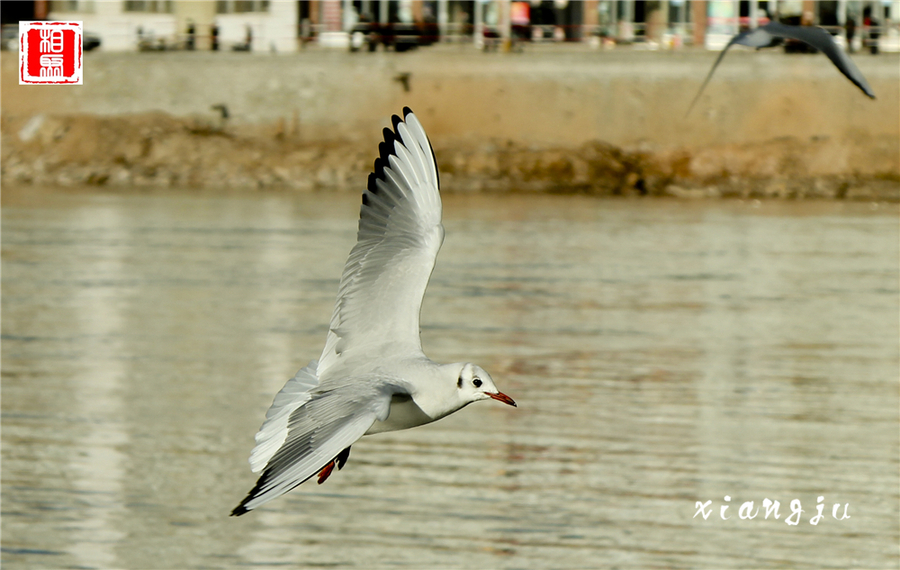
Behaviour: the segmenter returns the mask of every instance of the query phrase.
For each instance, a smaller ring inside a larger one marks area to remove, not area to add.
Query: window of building
[[[90,13],[94,13],[94,0],[67,0],[63,1],[50,1],[50,11],[64,13],[73,12]]]
[[[218,0],[216,3],[216,11],[220,14],[258,12],[268,12],[270,3],[268,0]]]
[[[173,13],[173,0],[126,0],[124,3],[124,10],[127,12],[165,13]]]

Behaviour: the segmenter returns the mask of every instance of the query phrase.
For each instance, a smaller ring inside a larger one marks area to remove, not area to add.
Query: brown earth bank
[[[601,51],[529,45],[523,54],[480,54],[465,46],[436,46],[410,53],[353,54],[318,49],[277,56],[189,52],[150,54],[86,53],[84,86],[19,86],[15,53],[1,53],[0,182],[94,185],[120,189],[165,187],[214,189],[360,190],[373,163],[381,130],[406,105],[414,109],[435,145],[445,192],[515,191],[695,197],[718,196],[900,200],[900,56],[854,54],[854,59],[879,98],[871,101],[844,78],[824,56],[731,50],[690,116],[684,114],[717,54],[701,50],[676,52]],[[228,119],[223,119],[213,107],[228,108]]]
[[[574,147],[555,145],[523,145],[510,140],[436,142],[436,152],[445,192],[542,192],[605,195],[659,195],[692,198],[709,197],[806,198],[900,201],[900,180],[895,167],[899,142],[884,134],[881,141],[866,140],[864,157],[851,141],[837,141],[826,137],[805,139],[786,137],[761,142],[728,144],[700,149],[624,148],[600,141],[589,141]],[[179,188],[246,190],[360,190],[372,165],[376,150],[374,141],[346,140],[302,141],[283,124],[229,127],[211,118],[178,118],[160,112],[139,115],[104,117],[91,115],[54,116],[41,114],[28,118],[1,118],[0,174],[4,183],[102,186],[116,189]]]

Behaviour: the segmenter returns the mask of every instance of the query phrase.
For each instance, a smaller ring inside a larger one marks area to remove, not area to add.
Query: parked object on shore
[[[785,39],[791,39],[803,42],[824,53],[845,76],[865,93],[869,97],[874,100],[875,96],[861,72],[827,31],[821,28],[809,26],[799,26],[787,25],[772,21],[755,29],[742,32],[734,36],[720,53],[685,115],[687,117],[695,105],[722,59],[731,46],[737,44],[759,49],[778,45]]]
[[[425,357],[420,341],[419,318],[423,297],[444,237],[438,170],[432,147],[422,127],[409,108],[404,108],[404,118],[393,116],[393,131],[387,128],[363,197],[356,245],[351,250],[342,277],[322,356],[299,371],[277,394],[256,437],[257,444],[249,457],[253,472],[263,471],[256,485],[231,514],[237,517],[287,492],[317,474],[322,484],[336,467],[341,469],[349,457],[350,446],[364,435],[411,428],[438,420],[478,400],[493,399],[515,407],[513,399],[497,390],[488,372],[471,363],[438,364]]]

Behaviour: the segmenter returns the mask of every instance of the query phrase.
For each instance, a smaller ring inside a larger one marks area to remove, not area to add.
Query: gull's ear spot
[[[460,376],[457,383],[458,387],[459,388],[461,389],[463,384],[463,380],[462,376]]]

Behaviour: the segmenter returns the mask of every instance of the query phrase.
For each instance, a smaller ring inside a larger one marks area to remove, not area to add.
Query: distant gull
[[[685,115],[687,118],[725,54],[732,45],[737,44],[753,47],[758,49],[778,45],[782,39],[794,39],[805,43],[824,53],[848,79],[861,89],[866,95],[873,99],[875,95],[860,71],[828,32],[819,27],[786,25],[771,20],[765,25],[739,33],[733,37],[719,55]]]
[[[341,470],[349,456],[350,446],[364,435],[415,427],[440,419],[478,400],[493,399],[515,407],[513,399],[497,390],[489,373],[473,363],[436,364],[423,354],[419,333],[419,317],[423,296],[444,237],[438,170],[431,144],[415,115],[404,107],[404,118],[392,116],[393,130],[387,129],[362,199],[357,243],[350,252],[342,277],[322,356],[299,371],[277,394],[260,429],[250,457],[252,472],[263,472],[252,491],[230,514],[237,517],[288,492],[317,474],[321,485],[336,467]]]

